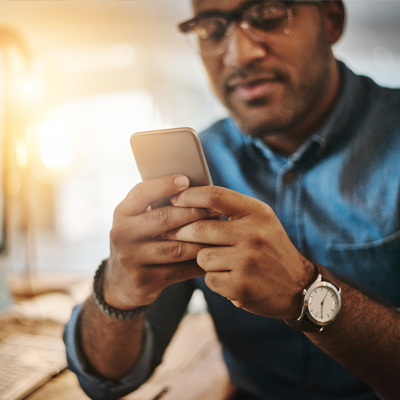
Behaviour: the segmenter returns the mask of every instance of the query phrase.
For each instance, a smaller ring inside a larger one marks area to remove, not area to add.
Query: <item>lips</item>
[[[230,80],[227,85],[228,92],[236,97],[240,100],[246,102],[271,96],[277,89],[281,82],[275,77],[254,77],[250,78],[235,78]]]

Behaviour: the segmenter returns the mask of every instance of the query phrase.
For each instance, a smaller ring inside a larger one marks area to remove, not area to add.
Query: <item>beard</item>
[[[241,101],[236,98],[229,86],[225,85],[223,92],[223,102],[229,111],[232,117],[239,128],[244,134],[261,139],[270,135],[283,134],[295,130],[307,116],[310,116],[322,101],[327,83],[329,74],[327,71],[318,75],[309,74],[300,85],[296,86],[290,79],[288,75],[281,72],[275,74],[277,82],[279,83],[281,95],[272,94],[268,96],[257,98],[247,101]]]
[[[333,66],[336,62],[326,46],[321,42],[310,59],[314,61],[308,64],[303,62],[302,69],[298,66],[287,66],[271,67],[262,62],[256,63],[230,71],[219,79],[219,84],[211,81],[215,92],[228,111],[238,127],[244,134],[263,139],[271,135],[284,134],[300,129],[304,121],[318,119],[320,113],[324,113],[323,107],[331,86]],[[237,89],[241,84],[257,85],[257,82],[273,82],[273,89],[267,91],[265,95],[248,99],[238,96]]]
[[[307,110],[299,111],[296,102],[288,99],[280,105],[279,109],[270,105],[268,99],[261,98],[246,102],[245,107],[241,106],[237,106],[232,102],[227,102],[227,107],[232,118],[243,134],[262,139],[269,136],[287,132],[293,129],[303,117]]]

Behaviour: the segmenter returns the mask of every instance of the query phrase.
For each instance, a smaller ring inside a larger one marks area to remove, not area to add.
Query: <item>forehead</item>
[[[249,0],[194,0],[192,1],[194,13],[196,14],[203,11],[212,10],[228,11],[236,8],[245,3],[249,2]]]

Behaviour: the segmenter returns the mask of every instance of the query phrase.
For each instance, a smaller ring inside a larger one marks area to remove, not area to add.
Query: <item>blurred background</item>
[[[129,136],[136,131],[178,126],[189,126],[199,131],[226,114],[209,89],[199,58],[188,47],[176,28],[176,24],[191,15],[189,0],[142,0],[138,1],[0,1],[0,97],[1,189],[0,205],[1,247],[0,270],[11,275],[56,273],[63,276],[91,276],[101,260],[109,255],[108,237],[114,208],[140,179],[129,145]],[[380,84],[393,87],[400,86],[400,1],[345,1],[348,16],[345,34],[335,48],[336,55],[356,72],[369,75]]]

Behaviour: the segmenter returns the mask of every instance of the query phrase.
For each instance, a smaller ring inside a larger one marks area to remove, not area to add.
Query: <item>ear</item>
[[[325,23],[326,33],[328,42],[332,45],[338,41],[342,34],[344,29],[345,17],[345,12],[343,2],[340,0],[331,0],[329,1],[322,1],[322,10],[323,16]]]

